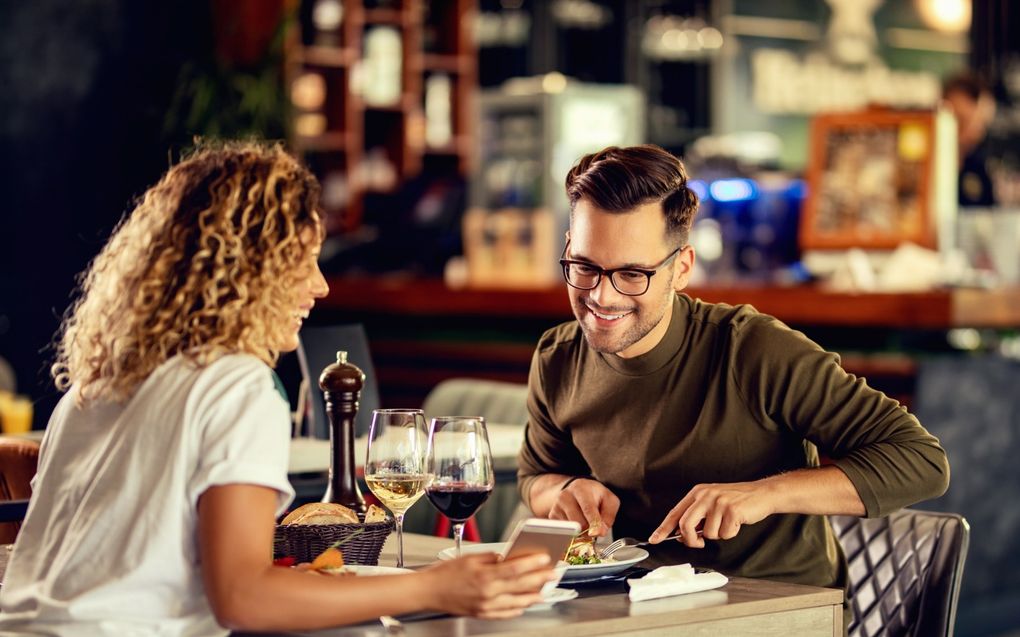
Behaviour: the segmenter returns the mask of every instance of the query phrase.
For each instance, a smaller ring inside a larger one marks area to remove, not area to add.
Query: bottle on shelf
[[[366,105],[384,107],[400,104],[402,85],[401,79],[402,67],[402,46],[400,32],[395,28],[387,26],[377,26],[368,30],[364,38],[364,56],[362,72],[362,94]]]
[[[342,0],[316,0],[312,10],[312,21],[315,31],[313,41],[316,46],[337,47],[341,45],[340,29],[343,18],[343,7]]]
[[[450,77],[442,73],[434,73],[427,78],[425,84],[425,139],[428,146],[433,147],[443,147],[450,144],[453,136],[451,115],[452,107],[452,87]]]

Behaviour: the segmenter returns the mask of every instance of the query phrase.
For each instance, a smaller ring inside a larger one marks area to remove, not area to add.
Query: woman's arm
[[[514,616],[540,599],[539,588],[553,577],[546,555],[498,563],[494,555],[478,555],[442,563],[414,574],[365,577],[334,577],[271,565],[276,491],[265,487],[237,484],[210,488],[199,499],[199,541],[201,565],[206,594],[218,622],[226,628],[248,630],[292,630],[315,629],[428,609],[493,618]]]

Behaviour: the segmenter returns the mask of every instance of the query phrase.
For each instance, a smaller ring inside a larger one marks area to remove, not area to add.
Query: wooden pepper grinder
[[[355,447],[355,419],[359,406],[360,392],[364,385],[365,375],[361,369],[347,361],[347,351],[337,351],[337,362],[326,367],[320,376],[319,385],[324,392],[326,411],[330,424],[331,456],[330,460],[329,483],[323,501],[341,504],[355,511],[363,518],[366,511],[366,505],[356,478]]]

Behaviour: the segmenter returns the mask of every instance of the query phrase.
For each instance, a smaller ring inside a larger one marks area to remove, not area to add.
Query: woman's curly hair
[[[321,239],[322,227],[318,206],[319,186],[314,176],[278,144],[230,142],[204,145],[174,166],[142,196],[134,211],[114,230],[111,238],[80,279],[80,292],[61,328],[52,375],[60,391],[76,386],[78,405],[94,400],[123,402],[160,365],[175,355],[183,355],[202,367],[228,353],[247,352],[274,366],[278,357],[279,332],[292,323],[295,285],[308,265],[312,247],[300,234],[311,227]]]

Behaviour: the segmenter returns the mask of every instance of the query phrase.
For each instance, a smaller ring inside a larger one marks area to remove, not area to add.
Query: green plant
[[[184,64],[180,70],[171,102],[164,118],[163,134],[172,144],[187,144],[196,136],[211,138],[245,138],[278,139],[286,136],[290,104],[286,94],[282,73],[284,40],[293,16],[284,12],[261,59],[245,67],[219,57],[211,50],[200,58]]]

